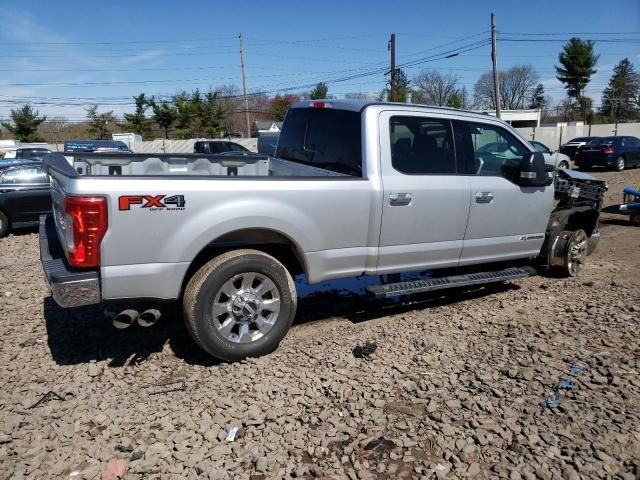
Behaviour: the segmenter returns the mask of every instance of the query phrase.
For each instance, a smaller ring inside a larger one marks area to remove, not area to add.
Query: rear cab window
[[[288,111],[284,124],[284,128],[278,140],[275,157],[320,168],[354,177],[362,177],[361,116],[360,112],[334,109],[330,108],[293,108]]]

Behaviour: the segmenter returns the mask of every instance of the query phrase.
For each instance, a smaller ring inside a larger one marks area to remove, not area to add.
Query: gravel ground
[[[0,239],[0,408],[0,478],[110,479],[115,467],[128,470],[125,479],[207,478],[211,479],[320,478],[565,478],[640,478],[640,350],[637,331],[640,326],[640,228],[630,226],[623,216],[602,214],[602,242],[579,280],[538,277],[477,290],[452,292],[445,296],[419,296],[400,304],[365,302],[361,297],[336,299],[327,293],[301,302],[297,323],[276,353],[235,364],[217,364],[201,353],[185,333],[178,310],[166,312],[159,324],[149,329],[114,330],[96,307],[62,311],[50,298],[40,270],[36,234],[30,231]],[[620,202],[622,187],[640,181],[640,169],[621,173],[595,173],[609,182],[608,205]],[[379,348],[368,358],[355,358],[351,350],[367,341],[375,341]],[[239,428],[233,441],[225,441],[229,427]],[[50,400],[36,405],[46,392],[56,392]]]

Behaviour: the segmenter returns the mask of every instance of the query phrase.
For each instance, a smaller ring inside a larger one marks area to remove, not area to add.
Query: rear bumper
[[[66,308],[101,303],[100,277],[99,272],[94,270],[88,271],[81,271],[73,270],[69,265],[64,255],[55,230],[52,215],[44,215],[40,217],[39,234],[41,262],[46,279],[50,287],[54,300],[59,306]]]
[[[579,157],[574,160],[575,164],[579,167],[603,166],[610,167],[614,167],[617,157],[614,155],[607,155],[602,157],[590,158],[583,158]]]

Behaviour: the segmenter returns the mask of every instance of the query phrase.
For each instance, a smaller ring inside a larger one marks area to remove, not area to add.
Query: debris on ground
[[[231,426],[227,431],[226,438],[225,436],[225,441],[229,443],[234,441],[239,428],[235,426]]]
[[[54,391],[49,391],[44,394],[43,394],[39,400],[29,407],[27,408],[29,409],[33,409],[38,407],[50,401],[50,400],[65,401],[65,399]]]
[[[378,347],[375,342],[366,342],[363,346],[357,345],[352,351],[354,358],[360,358],[368,360],[371,355],[376,351]]]
[[[120,480],[124,479],[127,473],[128,469],[128,464],[127,460],[117,457],[113,457],[104,465],[102,470],[100,480]]]
[[[178,391],[182,391],[186,390],[186,380],[183,378],[180,379],[172,380],[155,383],[146,385],[142,387],[150,390],[147,394],[151,395],[164,394]]]

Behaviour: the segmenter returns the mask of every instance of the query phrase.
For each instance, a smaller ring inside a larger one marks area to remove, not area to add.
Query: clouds
[[[62,105],[67,98],[90,97],[99,98],[110,94],[122,96],[120,91],[106,87],[96,90],[76,85],[85,82],[114,82],[131,79],[124,78],[118,69],[148,64],[159,60],[165,52],[161,49],[150,49],[128,56],[100,56],[100,52],[96,53],[96,46],[80,43],[62,27],[56,28],[47,25],[46,20],[37,18],[29,11],[3,7],[0,11],[1,72],[0,87],[0,118],[6,118],[17,103],[32,102],[41,113],[49,115],[63,115],[72,119],[84,118],[86,105]],[[126,106],[104,107],[114,108],[119,114]],[[77,86],[59,86],[60,83],[73,83]],[[78,103],[67,99],[67,103]]]

